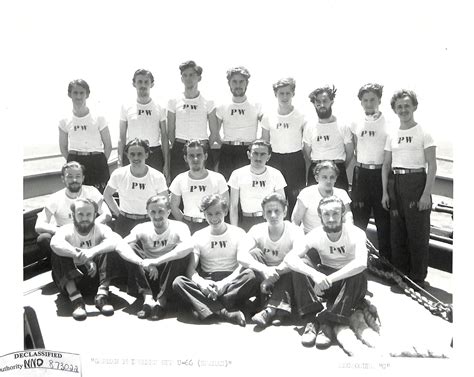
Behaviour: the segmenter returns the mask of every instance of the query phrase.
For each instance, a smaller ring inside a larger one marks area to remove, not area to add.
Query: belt
[[[399,175],[414,173],[418,173],[425,172],[425,168],[410,169],[398,168],[393,168],[392,170],[394,174],[401,174]]]
[[[360,167],[366,169],[374,170],[377,169],[381,169],[383,164],[365,164],[357,162],[356,161],[355,166]]]
[[[246,217],[259,217],[263,216],[263,212],[262,211],[259,211],[257,212],[252,213],[242,212],[242,214],[245,218]]]
[[[148,215],[142,215],[132,214],[126,213],[122,211],[120,211],[120,215],[121,215],[129,219],[136,220],[148,219]]]
[[[192,217],[185,215],[183,215],[183,219],[189,221],[189,222],[198,223],[202,223],[206,220],[205,219],[197,217]]]
[[[311,163],[316,164],[326,161],[331,161],[335,163],[336,164],[341,163],[345,163],[345,161],[343,160],[333,160],[327,159],[329,160],[312,160]]]
[[[247,146],[251,144],[251,142],[234,141],[223,141],[222,143],[227,145],[238,146]]]
[[[190,140],[188,140],[179,138],[175,138],[175,142],[179,142],[185,144]],[[198,140],[201,142],[207,142],[208,144],[209,140],[207,139],[195,139]]]
[[[92,152],[86,152],[74,151],[72,150],[67,152],[70,154],[82,156],[96,155],[103,154],[103,152],[94,151]]]

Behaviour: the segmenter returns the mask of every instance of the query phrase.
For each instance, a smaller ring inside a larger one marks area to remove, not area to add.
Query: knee
[[[182,291],[185,284],[185,279],[187,279],[183,276],[178,276],[173,280],[172,287],[174,291],[179,292],[177,291]]]
[[[52,235],[49,233],[41,233],[37,238],[37,243],[40,245],[45,246],[49,246],[51,241]]]

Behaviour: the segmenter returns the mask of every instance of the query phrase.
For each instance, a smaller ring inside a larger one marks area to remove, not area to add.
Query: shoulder
[[[152,177],[156,179],[165,179],[164,175],[158,170],[148,165],[147,164],[149,171],[148,169],[148,174]]]
[[[241,228],[240,227],[229,224],[227,224],[227,231],[232,234],[234,234],[239,237],[244,236],[245,236],[246,232]]]

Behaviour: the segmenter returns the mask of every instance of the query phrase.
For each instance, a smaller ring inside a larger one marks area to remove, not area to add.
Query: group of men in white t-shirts
[[[91,172],[102,167],[94,161],[110,156],[110,136],[102,118],[92,116],[86,104],[91,89],[82,79],[71,82],[68,91],[73,103],[73,115],[59,124],[61,149],[68,161],[61,172],[66,188],[52,195],[37,221],[38,242],[43,249],[50,247],[54,282],[72,301],[74,319],[82,320],[88,317],[82,294],[95,287],[95,305],[106,316],[115,312],[108,293],[111,280],[126,275],[129,292],[143,298],[143,306],[136,316],[153,320],[162,319],[173,301],[189,307],[194,316],[201,320],[214,316],[245,327],[249,317],[259,327],[281,324],[294,311],[307,322],[302,338],[303,345],[324,348],[334,343],[334,325],[348,326],[351,313],[362,303],[367,287],[366,275],[367,256],[365,231],[371,214],[375,217],[381,254],[419,284],[423,284],[427,273],[427,239],[429,231],[430,194],[436,170],[435,146],[430,134],[413,120],[418,103],[415,92],[401,89],[392,96],[391,105],[400,120],[400,128],[391,130],[379,108],[383,87],[377,84],[365,84],[357,94],[366,115],[349,126],[341,124],[331,111],[337,89],[328,86],[315,89],[309,96],[318,116],[318,124],[310,124],[292,104],[296,83],[290,78],[278,80],[272,87],[278,102],[277,110],[263,115],[260,105],[250,102],[245,95],[250,76],[245,66],[228,69],[227,78],[232,97],[230,104],[216,106],[197,90],[203,69],[191,60],[179,66],[184,87],[183,95],[169,101],[167,111],[151,100],[150,91],[155,81],[150,71],[137,70],[132,78],[137,92],[136,104],[123,105],[120,118],[119,168],[110,175]],[[346,166],[356,157],[350,198]],[[259,306],[249,314],[246,309],[252,296]],[[90,184],[98,189],[84,184],[89,174],[101,178]],[[99,138],[103,142],[87,143],[85,136]],[[112,230],[105,225],[112,216],[116,217]],[[256,139],[259,121],[262,125],[262,139]]]

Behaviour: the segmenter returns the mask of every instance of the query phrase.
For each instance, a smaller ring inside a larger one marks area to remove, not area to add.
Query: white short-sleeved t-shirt
[[[321,226],[321,220],[318,214],[317,208],[320,202],[323,198],[320,193],[317,185],[311,185],[311,186],[304,188],[299,194],[297,198],[303,205],[307,209],[303,217],[302,222],[305,234],[316,228]],[[350,204],[351,200],[348,194],[345,190],[338,188],[333,187],[333,195],[337,197],[343,201],[344,205]]]
[[[352,224],[344,224],[343,227],[341,236],[339,240],[335,242],[331,242],[322,227],[315,229],[306,235],[305,238],[306,245],[310,248],[315,248],[318,252],[320,256],[322,264],[336,269],[340,269],[356,258],[360,258],[361,261],[367,261],[366,236],[365,232]]]
[[[217,107],[216,114],[218,118],[222,120],[223,132],[223,141],[229,141],[252,142],[257,138],[258,120],[262,115],[261,104],[250,102],[247,100],[241,103],[235,103],[235,102]]]
[[[88,114],[82,117],[77,117],[72,114],[68,117],[61,119],[59,123],[59,129],[66,133],[68,136],[68,150],[71,150],[81,152],[103,152],[104,149],[100,132],[108,127],[106,120],[103,116],[93,116],[90,111]]]
[[[262,119],[262,128],[269,131],[270,137],[270,144],[271,142],[273,152],[282,154],[287,153],[293,153],[302,150],[302,141],[303,133],[306,123],[305,116],[295,109],[292,112],[286,115],[281,115],[276,112],[264,115]]]
[[[51,195],[48,199],[45,208],[38,216],[46,220],[45,210],[47,209],[52,215],[55,223],[58,227],[63,225],[73,223],[73,216],[69,206],[78,198],[89,199],[98,204],[98,213],[102,215],[102,210],[101,208],[103,200],[102,194],[93,186],[82,185],[81,191],[76,199],[69,198],[66,194],[67,189],[65,188]]]
[[[287,184],[283,176],[280,171],[270,166],[266,166],[265,172],[261,174],[255,174],[250,171],[250,164],[233,171],[229,179],[228,184],[230,187],[239,190],[240,202],[242,211],[250,213],[258,212],[262,210],[261,203],[264,197],[271,193],[284,188]]]
[[[181,173],[173,180],[170,186],[170,192],[177,196],[181,196],[183,201],[183,211],[184,215],[192,217],[203,218],[204,220],[204,216],[200,209],[201,200],[205,195],[214,194],[222,194],[228,191],[228,187],[225,178],[219,173],[208,170],[208,176],[202,179],[193,179],[189,177],[189,171]]]
[[[311,147],[311,160],[346,160],[345,145],[352,142],[352,135],[349,127],[338,123],[338,121],[334,121],[336,122],[326,123],[308,124],[304,132],[303,141]]]
[[[208,116],[215,108],[214,102],[206,99],[200,94],[197,98],[188,99],[183,97],[169,100],[167,108],[168,111],[176,115],[176,120],[175,137],[186,140],[197,139],[203,140],[208,139],[209,135],[208,128]]]
[[[263,252],[263,257],[267,266],[276,266],[281,263],[288,252],[294,248],[297,243],[302,243],[304,239],[304,233],[301,228],[290,222],[285,220],[284,223],[285,228],[280,238],[276,241],[272,241],[269,236],[268,223],[262,223],[252,226],[247,235],[249,237],[254,241],[256,246]]]
[[[138,178],[132,175],[130,170],[131,166],[125,166],[117,169],[113,172],[108,183],[109,186],[118,192],[120,201],[120,210],[128,214],[145,215],[147,214],[146,207],[146,201],[152,196],[167,190],[166,179],[162,173],[148,166],[148,172],[144,177]]]
[[[194,253],[199,254],[201,268],[206,273],[222,271],[233,271],[238,267],[237,254],[239,242],[244,239],[246,235],[245,231],[238,227],[226,223],[227,229],[222,235],[213,235],[210,233],[211,227],[209,226],[194,233],[192,237],[194,245]]]
[[[69,244],[76,248],[89,249],[100,244],[104,239],[109,238],[113,236],[121,238],[116,234],[107,226],[103,224],[95,224],[91,230],[87,235],[83,235],[79,234],[73,224],[72,224],[67,224],[59,228],[54,237],[64,238]]]
[[[384,149],[388,132],[388,126],[384,116],[382,114],[378,119],[374,120],[362,119],[351,123],[351,131],[357,138],[357,144],[356,148],[357,162],[365,164],[382,164],[384,159]]]
[[[161,137],[160,122],[165,121],[166,119],[166,110],[151,100],[148,104],[141,104],[137,102],[132,104],[122,105],[120,119],[127,122],[127,128],[126,143],[136,138],[148,140],[150,147],[155,147],[161,145]]]
[[[386,141],[385,150],[392,152],[392,167],[411,169],[426,168],[425,149],[436,145],[430,133],[426,132],[418,123],[416,126],[406,130],[399,129],[389,134]]]
[[[143,250],[138,251],[142,258],[157,258],[167,253],[171,247],[175,246],[179,243],[189,241],[191,237],[190,230],[186,224],[175,220],[168,220],[169,225],[166,231],[159,235],[155,230],[153,222],[149,222],[138,224],[131,230],[130,235],[133,236],[136,241],[141,241],[143,248]]]

